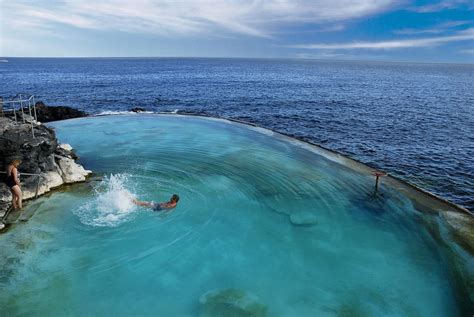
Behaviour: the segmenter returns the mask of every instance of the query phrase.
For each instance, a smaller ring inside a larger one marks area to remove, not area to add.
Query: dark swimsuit
[[[155,211],[161,211],[162,209],[160,205],[160,203],[153,203],[152,209]]]
[[[5,182],[10,189],[14,187],[16,185],[17,185],[16,181],[12,172],[9,176],[7,174],[6,180]]]

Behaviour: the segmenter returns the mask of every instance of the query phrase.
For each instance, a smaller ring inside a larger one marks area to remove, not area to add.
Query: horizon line
[[[249,59],[272,60],[307,60],[322,61],[345,62],[364,62],[387,63],[428,64],[449,64],[470,65],[474,65],[474,59],[472,62],[446,61],[417,61],[405,60],[363,59],[338,59],[322,58],[300,57],[236,57],[228,56],[230,57],[216,56],[0,56],[0,58],[5,60],[18,58],[19,59],[243,59],[241,60]]]

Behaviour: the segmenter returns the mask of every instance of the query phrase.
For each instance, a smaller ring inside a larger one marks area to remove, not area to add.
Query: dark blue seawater
[[[139,106],[152,111],[181,111],[244,120],[317,143],[389,172],[449,200],[474,210],[474,65],[448,64],[430,64],[299,60],[227,59],[136,58],[124,59],[26,59],[10,58],[8,63],[0,63],[0,96],[8,98],[19,92],[33,93],[48,105],[64,105],[76,107],[89,112],[120,111]]]

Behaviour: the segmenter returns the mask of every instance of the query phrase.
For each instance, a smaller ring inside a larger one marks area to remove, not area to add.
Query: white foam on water
[[[129,220],[137,210],[136,206],[132,203],[132,198],[136,198],[129,188],[133,185],[125,174],[112,174],[104,178],[94,189],[94,194],[91,200],[79,207],[75,213],[79,218],[81,222],[87,225],[96,226],[100,226],[115,227]]]
[[[138,112],[130,111],[103,111],[95,115],[97,116],[101,116],[116,115],[123,115],[140,114],[152,114],[156,112],[150,111],[142,111]]]
[[[103,116],[112,115],[129,114],[134,114],[134,112],[126,111],[103,111],[95,115],[98,116]]]
[[[179,113],[179,109],[174,109],[176,110],[164,111],[159,111],[155,113],[159,114],[177,114]]]

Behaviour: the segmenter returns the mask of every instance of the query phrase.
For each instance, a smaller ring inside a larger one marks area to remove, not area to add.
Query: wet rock
[[[135,107],[130,109],[129,110],[129,111],[137,113],[144,112],[147,110],[141,107]]]
[[[446,222],[449,226],[452,233],[458,242],[472,254],[474,254],[474,217],[469,215],[458,212],[452,211],[445,211],[441,213],[441,214]]]
[[[202,295],[199,300],[200,306],[200,317],[262,317],[266,316],[267,308],[257,296],[240,289],[224,289],[220,290],[216,290],[210,291]]]
[[[318,219],[317,218],[312,212],[306,211],[297,211],[299,212],[292,213],[290,216],[290,221],[293,225],[300,226],[311,226],[316,224]]]

